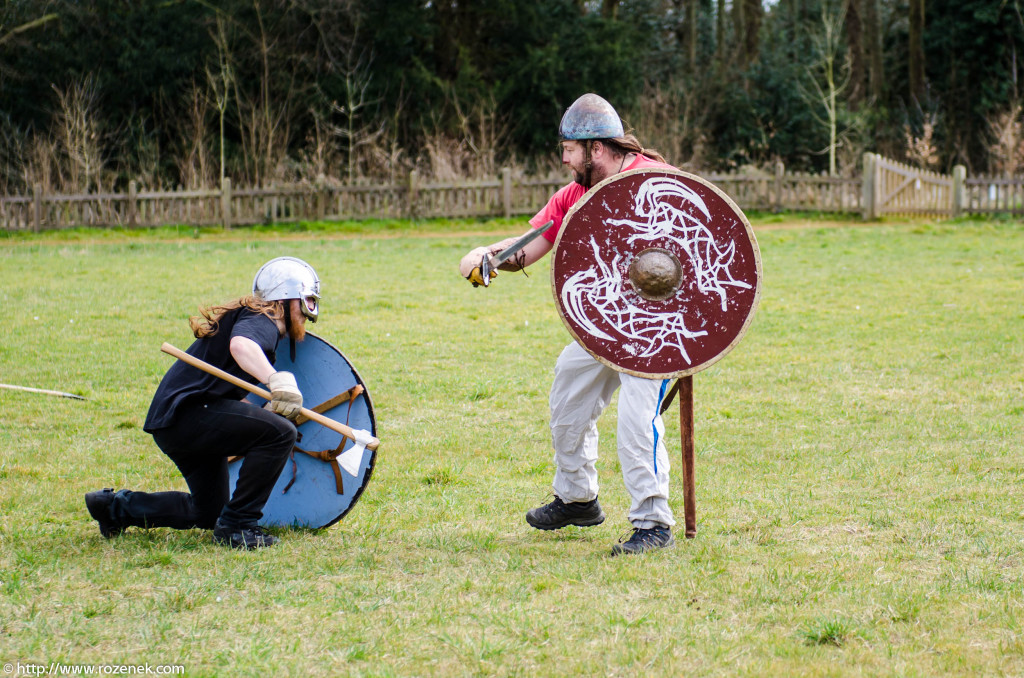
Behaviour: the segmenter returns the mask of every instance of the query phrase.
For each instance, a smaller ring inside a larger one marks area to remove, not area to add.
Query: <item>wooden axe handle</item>
[[[190,365],[261,397],[269,401],[272,397],[269,392],[184,352],[164,341],[161,347],[162,351]],[[333,420],[303,406],[300,411],[301,415],[326,427],[354,441],[355,435],[353,429],[344,424]],[[379,444],[379,440],[375,438],[365,446],[371,450],[376,450]]]

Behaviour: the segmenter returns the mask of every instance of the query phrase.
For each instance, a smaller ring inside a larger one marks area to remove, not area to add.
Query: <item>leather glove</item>
[[[303,399],[293,374],[286,371],[278,371],[271,375],[268,382],[272,397],[269,405],[271,410],[289,419],[297,417],[301,410]]]
[[[484,283],[481,266],[474,267],[467,278],[475,286],[483,285]],[[489,278],[492,280],[497,277],[497,271],[494,269],[490,269],[489,274]]]
[[[463,277],[477,285],[483,284],[483,279],[481,271],[481,265],[484,256],[489,256],[490,252],[488,247],[478,247],[472,250],[461,259],[459,267],[460,273]],[[497,276],[497,271],[492,271],[490,276],[492,279]]]

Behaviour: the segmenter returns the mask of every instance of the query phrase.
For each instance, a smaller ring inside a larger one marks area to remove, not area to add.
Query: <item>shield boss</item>
[[[668,250],[658,248],[651,248],[639,253],[629,266],[627,275],[639,294],[646,299],[653,300],[663,300],[673,296],[680,286],[682,281],[682,266],[677,257]]]

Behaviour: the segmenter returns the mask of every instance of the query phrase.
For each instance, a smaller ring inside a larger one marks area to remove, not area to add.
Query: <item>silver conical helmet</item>
[[[257,272],[253,282],[253,294],[266,301],[297,299],[302,301],[300,306],[304,315],[312,322],[317,321],[320,295],[320,281],[314,269],[304,261],[295,257],[283,256],[268,261]]]
[[[560,123],[559,132],[562,139],[569,140],[609,139],[622,137],[624,133],[622,122],[615,110],[604,98],[592,93],[588,93],[578,98],[566,111]]]

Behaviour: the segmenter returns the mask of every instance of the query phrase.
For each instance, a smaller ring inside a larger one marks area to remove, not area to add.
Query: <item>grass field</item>
[[[698,535],[672,549],[639,557],[609,558],[610,546],[628,531],[626,495],[614,451],[614,408],[602,420],[601,500],[609,519],[599,527],[542,533],[525,525],[523,512],[549,499],[552,470],[546,402],[554,360],[569,338],[554,309],[545,259],[529,277],[504,273],[489,290],[475,289],[457,276],[457,261],[467,249],[522,230],[520,222],[400,223],[219,232],[77,233],[0,238],[0,382],[74,392],[84,401],[0,389],[0,658],[5,664],[182,665],[189,676],[548,676],[767,676],[1021,676],[1024,669],[1024,225],[1017,222],[839,224],[765,216],[754,221],[766,273],[760,306],[746,337],[725,359],[695,377]],[[158,350],[163,341],[188,346],[187,317],[200,305],[245,294],[259,264],[286,253],[313,263],[324,282],[321,321],[312,329],[343,351],[364,377],[374,400],[381,446],[373,479],[349,516],[326,531],[281,531],[282,544],[263,553],[238,553],[213,545],[207,531],[131,530],[116,540],[102,540],[81,499],[85,492],[107,486],[145,490],[184,489],[184,483],[141,427],[150,397],[171,359]],[[679,459],[676,408],[667,419],[673,460]],[[683,500],[675,477],[673,505],[681,523]]]

